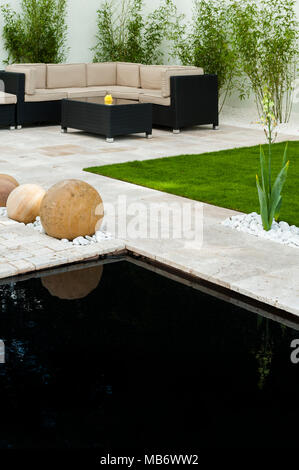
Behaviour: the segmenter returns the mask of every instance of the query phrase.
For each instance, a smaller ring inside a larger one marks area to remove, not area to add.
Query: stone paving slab
[[[28,272],[42,270],[57,266],[81,261],[109,254],[117,254],[125,249],[125,242],[114,240],[104,240],[100,243],[93,244],[86,246],[77,246],[54,239],[31,228],[10,220],[4,217],[0,217],[0,278],[4,278],[14,276]]]
[[[0,218],[0,278],[85,260],[93,257],[121,252],[125,249],[219,285],[287,311],[299,317],[299,249],[284,246],[224,227],[220,222],[236,212],[205,204],[203,208],[203,245],[187,245],[186,240],[136,239],[124,237],[120,240],[106,240],[96,245],[77,247],[71,245],[67,247],[61,242],[4,218]],[[81,171],[83,167],[176,155],[180,153],[198,153],[264,143],[263,131],[222,126],[218,132],[208,127],[195,128],[174,136],[168,131],[154,130],[152,141],[140,136],[130,136],[117,139],[111,146],[100,138],[76,131],[61,135],[59,126],[27,127],[19,131],[0,130],[0,173],[10,173],[22,183],[35,183],[43,185],[46,189],[58,181],[68,178],[78,178],[90,183],[101,193],[105,204],[115,204],[118,195],[125,196],[128,203],[138,201],[148,206],[153,203],[183,203],[189,200],[150,189]],[[278,140],[296,140],[296,137],[283,135]]]

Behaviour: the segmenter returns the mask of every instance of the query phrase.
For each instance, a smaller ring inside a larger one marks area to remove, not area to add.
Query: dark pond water
[[[298,331],[239,308],[126,261],[72,272],[0,286],[1,298],[0,337],[5,343],[5,363],[0,365],[0,400],[1,406],[0,449],[98,449],[102,451],[117,448],[142,450],[171,448],[177,451],[184,449],[252,447],[297,447],[298,394],[299,390],[299,366],[291,362],[291,341],[299,336]]]

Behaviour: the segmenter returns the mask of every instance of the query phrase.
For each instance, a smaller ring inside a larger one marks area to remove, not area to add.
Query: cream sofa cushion
[[[0,91],[0,105],[15,104],[17,103],[17,99],[16,95],[11,94]]]
[[[25,94],[25,102],[36,102],[51,101],[55,101],[67,98],[67,93],[65,92],[55,90],[41,89],[36,89],[36,93],[33,95],[29,95]]]
[[[157,89],[140,89],[140,94],[146,94],[162,97],[162,91]]]
[[[170,77],[173,76],[195,75],[203,75],[204,72],[202,68],[189,67],[185,67],[171,68],[170,66],[167,70],[162,73],[162,96],[166,98],[167,97],[169,97],[171,92],[170,87]]]
[[[69,99],[74,98],[95,97],[100,97],[105,96],[107,92],[106,87],[102,87],[98,86],[100,87],[79,88],[73,88],[68,90],[67,94]]]
[[[37,79],[37,73],[35,68],[31,67],[22,67],[18,65],[10,65],[6,67],[6,71],[10,72],[19,73],[25,74],[25,93],[29,95],[33,95],[35,92],[36,85]]]
[[[59,88],[86,87],[86,64],[47,64],[47,89]]]
[[[26,63],[24,64],[13,64],[15,68],[16,67],[28,67],[36,69],[36,88],[41,89],[46,88],[46,80],[47,68],[46,64],[38,63]]]
[[[103,87],[99,86],[97,87],[71,87],[51,89],[40,90],[36,90],[37,94],[38,92],[45,93],[64,93],[68,96],[66,97],[71,97],[75,98],[82,97],[105,96],[107,93],[107,87]]]
[[[161,96],[161,94],[154,93],[148,94],[150,93],[142,93],[139,95],[139,99],[140,103],[148,103],[166,106],[170,106],[171,102],[171,98],[169,97],[166,98]]]
[[[141,88],[146,89],[162,89],[162,76],[163,72],[166,72],[167,68],[168,67],[158,66],[147,65],[143,65],[141,66],[140,67],[140,76]]]
[[[108,86],[107,88],[107,92],[113,96],[111,97],[117,98],[130,99],[134,100],[138,100],[141,89],[136,87],[120,86]]]
[[[140,75],[141,87],[144,89],[151,89],[162,90],[162,96],[166,97],[170,97],[170,77],[176,75],[203,74],[203,70],[199,68],[192,66],[188,66],[160,65],[140,65]]]
[[[139,88],[140,86],[140,64],[126,63],[117,62],[117,85],[124,86],[134,87]]]
[[[110,62],[108,63],[91,63],[86,65],[87,77],[87,86],[97,86],[112,85],[116,85],[116,81],[117,65],[118,64]]]

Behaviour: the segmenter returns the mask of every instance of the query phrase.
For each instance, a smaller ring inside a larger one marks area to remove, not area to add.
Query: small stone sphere
[[[54,185],[48,190],[42,202],[40,212],[41,222],[47,234],[55,238],[72,240],[80,236],[92,235],[99,229],[104,215],[103,202],[98,192],[92,186],[85,182],[79,180],[72,179],[62,181]]]
[[[52,296],[67,300],[81,299],[89,295],[92,291],[96,289],[101,280],[103,269],[103,265],[93,267],[61,273],[44,277],[41,280],[43,285],[49,292]]]
[[[45,190],[41,186],[33,184],[23,184],[14,189],[10,194],[7,200],[7,213],[8,217],[16,221],[21,222],[26,224],[35,222],[36,217],[40,215],[40,208],[42,200],[45,195]]]
[[[12,176],[4,174],[0,174],[0,207],[5,207],[6,205],[9,194],[16,188],[19,184]]]

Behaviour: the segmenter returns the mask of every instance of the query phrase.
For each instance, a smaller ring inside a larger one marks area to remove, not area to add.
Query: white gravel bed
[[[83,237],[83,236],[78,237],[71,241],[67,239],[60,240],[65,243],[71,244],[75,246],[79,246],[89,245],[100,242],[104,240],[110,240],[114,238],[108,233],[98,230],[95,234],[91,236],[87,236]],[[34,223],[26,224],[26,226],[34,229],[41,233],[46,233],[42,225],[39,217],[37,217]],[[7,211],[5,207],[0,207],[0,216],[7,217]]]
[[[269,240],[292,247],[299,247],[299,228],[294,225],[290,226],[287,222],[282,221],[278,223],[274,220],[271,230],[267,231],[263,229],[261,218],[257,213],[253,212],[254,213],[232,216],[221,223],[221,224],[240,231],[245,232],[264,239]]]

